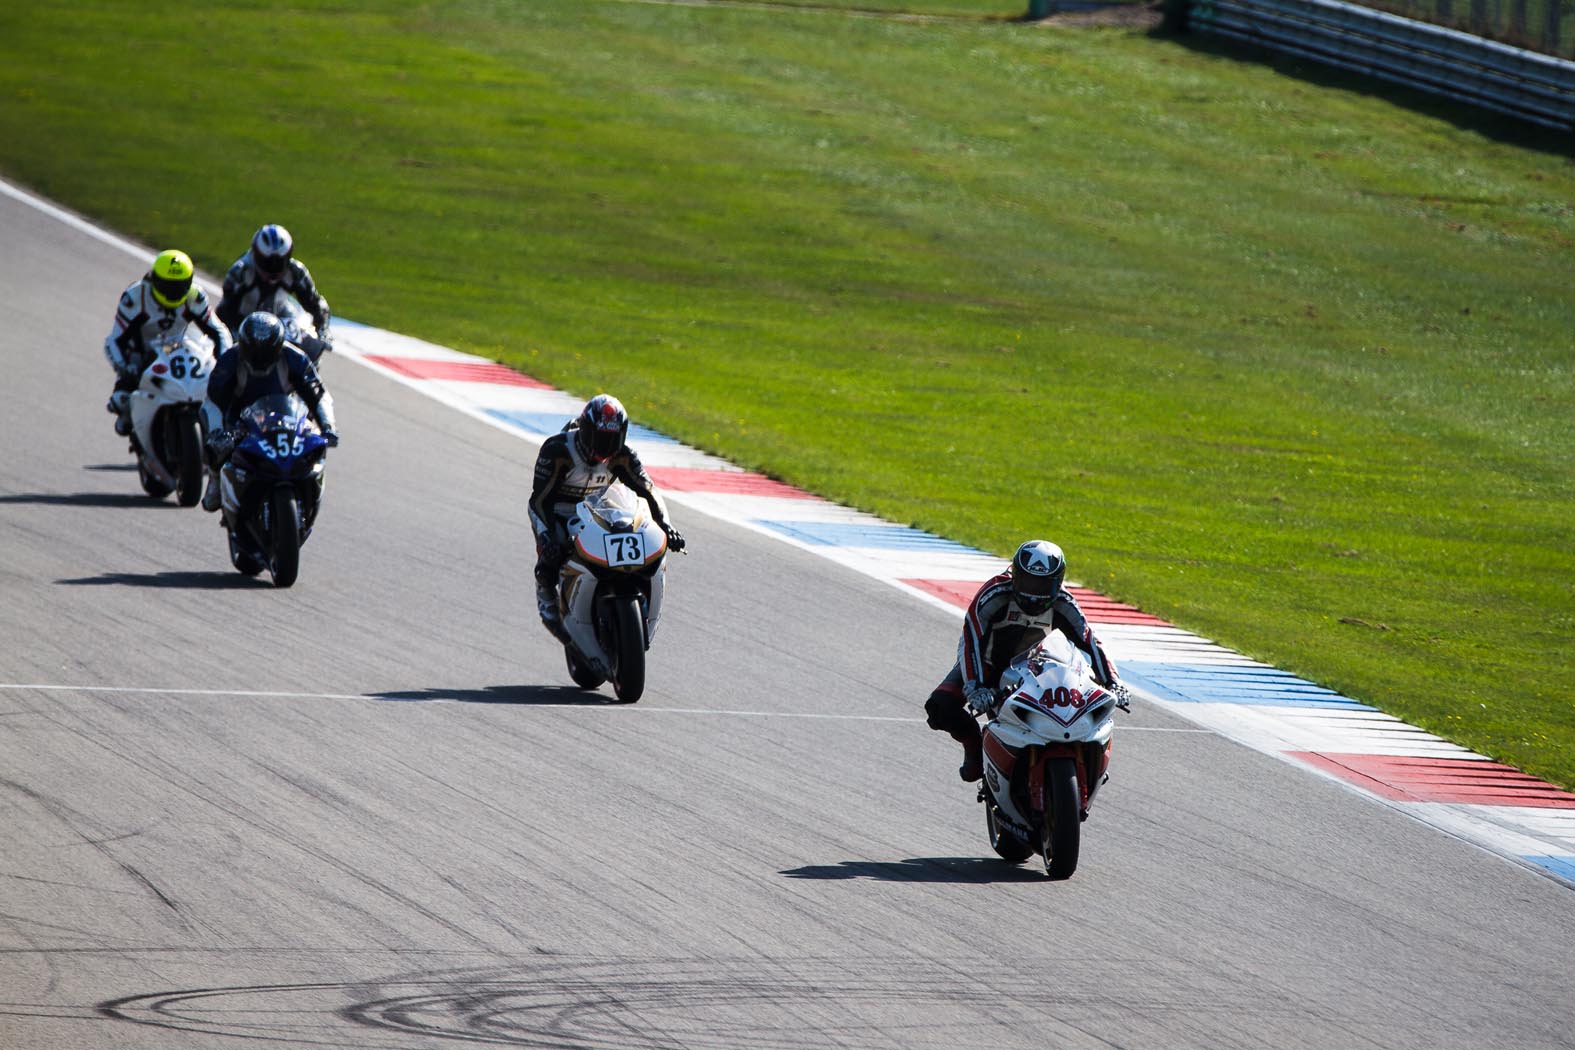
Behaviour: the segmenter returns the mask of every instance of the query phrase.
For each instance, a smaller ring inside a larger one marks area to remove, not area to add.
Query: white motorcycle
[[[993,714],[983,730],[984,777],[979,792],[992,849],[1003,859],[1017,864],[1038,852],[1051,879],[1065,879],[1075,871],[1079,856],[1081,827],[1097,791],[1108,778],[1116,708],[1129,710],[1128,695],[1119,684],[1112,692],[1097,685],[1086,658],[1064,636],[1053,632],[1041,645],[1019,656],[1002,674]]]
[[[564,645],[569,676],[581,688],[594,689],[611,679],[617,700],[633,704],[644,692],[647,650],[659,620],[664,588],[667,536],[654,520],[644,500],[621,483],[614,483],[600,494],[581,501],[566,526],[574,550],[560,573],[558,588],[560,613],[567,637]]]
[[[160,499],[174,491],[181,506],[195,506],[203,490],[204,467],[199,416],[214,358],[205,338],[189,334],[184,338],[169,338],[149,347],[155,357],[142,373],[137,389],[129,393],[129,411],[132,428],[132,450],[137,454],[140,485],[149,495]]]
[[[271,312],[280,319],[288,339],[303,349],[316,367],[320,367],[322,355],[333,348],[325,333],[320,336],[310,313],[291,295],[279,287],[263,300],[256,309]]]

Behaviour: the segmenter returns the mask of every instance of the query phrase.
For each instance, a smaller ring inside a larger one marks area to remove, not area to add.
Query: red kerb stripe
[[[549,385],[524,375],[498,363],[440,360],[367,354],[365,359],[414,379],[474,382],[542,389],[552,389]]]
[[[647,467],[647,472],[659,487],[676,491],[699,492],[812,500],[819,498],[802,490],[757,473],[695,468]]]
[[[1291,756],[1391,800],[1575,809],[1575,795],[1505,765],[1479,760],[1304,752],[1289,752]]]

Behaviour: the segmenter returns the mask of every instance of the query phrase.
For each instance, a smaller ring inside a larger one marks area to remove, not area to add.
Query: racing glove
[[[326,443],[328,448],[337,448],[339,444],[339,436],[336,430],[329,428],[323,428],[322,435]]]
[[[995,705],[995,695],[993,690],[987,686],[981,686],[976,687],[968,692],[966,702],[968,708],[974,715],[986,715],[992,712]]]
[[[663,530],[667,538],[669,548],[675,552],[683,552],[686,547],[686,542],[681,533],[669,524],[664,522],[662,525]]]

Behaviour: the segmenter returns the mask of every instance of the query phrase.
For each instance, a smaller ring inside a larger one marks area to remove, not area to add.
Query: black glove
[[[140,362],[134,361],[126,361],[115,369],[117,378],[128,383],[135,381],[140,378],[141,370]]]
[[[322,435],[326,443],[328,448],[336,448],[339,444],[339,436],[336,431],[330,428],[323,428]]]
[[[219,429],[210,432],[207,437],[206,443],[212,462],[221,462],[229,457],[237,442],[237,436],[229,430]]]
[[[681,533],[669,524],[663,523],[662,527],[667,539],[669,548],[675,552],[684,552],[686,543]]]

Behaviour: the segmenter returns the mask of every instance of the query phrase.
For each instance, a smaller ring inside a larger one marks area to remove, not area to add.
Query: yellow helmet
[[[175,309],[185,302],[190,295],[194,276],[194,266],[189,256],[184,252],[172,249],[163,251],[156,256],[149,277],[155,299],[166,308]]]

